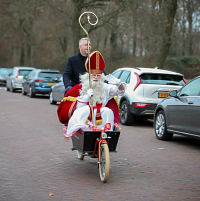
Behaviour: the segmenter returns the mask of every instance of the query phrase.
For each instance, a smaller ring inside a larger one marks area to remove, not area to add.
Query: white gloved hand
[[[91,96],[93,96],[93,89],[90,88],[89,90],[88,88],[87,95],[85,95],[85,100],[88,101],[89,101]]]
[[[109,84],[116,85],[118,88],[121,84],[121,80],[119,79],[118,79],[111,74],[110,74],[106,76],[105,75],[105,79]]]

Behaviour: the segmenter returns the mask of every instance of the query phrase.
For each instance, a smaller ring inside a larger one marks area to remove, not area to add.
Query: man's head
[[[95,102],[102,103],[103,101],[105,96],[104,81],[105,79],[104,74],[91,74],[91,83],[94,94],[93,95],[93,100],[95,105],[97,103]],[[82,89],[80,90],[80,94],[82,95],[86,95],[87,93],[87,91],[90,87],[89,77],[89,73],[84,73],[86,74],[80,75],[81,85],[82,83]]]
[[[79,41],[79,48],[81,55],[87,57],[88,55],[88,42],[87,38],[81,38]],[[89,50],[91,50],[91,44],[89,40]]]
[[[91,74],[91,79],[93,82],[97,82],[101,79],[101,75],[103,74],[93,74],[95,73]]]

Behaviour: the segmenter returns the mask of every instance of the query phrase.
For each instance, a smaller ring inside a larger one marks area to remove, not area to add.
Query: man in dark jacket
[[[66,92],[74,86],[80,83],[79,76],[81,74],[85,74],[83,73],[87,72],[85,68],[85,62],[87,58],[88,54],[88,43],[87,38],[83,38],[79,40],[79,50],[80,50],[78,54],[73,56],[69,57],[63,74],[63,80]],[[91,45],[89,40],[89,50],[91,50]]]

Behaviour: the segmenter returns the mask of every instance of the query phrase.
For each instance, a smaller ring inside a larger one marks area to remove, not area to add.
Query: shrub
[[[185,56],[181,57],[177,57],[167,58],[165,63],[165,67],[163,68],[175,71],[181,73],[187,78],[193,78],[199,75],[200,69],[200,58],[197,56]]]

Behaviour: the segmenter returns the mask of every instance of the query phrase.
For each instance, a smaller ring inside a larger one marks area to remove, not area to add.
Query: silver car
[[[120,68],[113,72],[112,74],[126,83],[127,87],[126,91],[122,97],[118,96],[118,100],[120,104],[120,119],[121,123],[125,125],[129,125],[133,123],[137,119],[146,119],[153,118],[154,112],[157,105],[159,103],[165,98],[169,95],[169,92],[175,89],[179,89],[184,86],[186,82],[182,74],[175,72],[161,69],[153,68],[129,67],[123,67],[125,68]]]
[[[154,117],[154,125],[156,137],[160,140],[170,140],[173,136],[173,134],[176,134],[200,138],[200,123],[199,125],[200,119],[200,75],[192,80],[186,85],[179,90],[175,90],[171,91],[168,98],[164,99],[161,103],[156,106]]]
[[[63,98],[65,94],[65,88],[63,82],[63,77],[61,77],[58,81],[58,83],[52,86],[51,89],[49,99],[50,104],[54,104],[54,105],[58,103],[56,102],[60,102]]]
[[[16,66],[18,67],[14,67],[10,76],[8,77],[7,78],[6,83],[6,87],[7,91],[9,91],[13,92],[17,90],[21,90],[22,88],[22,84],[24,80],[25,77],[28,76],[28,75],[31,71],[35,69],[36,68],[30,67],[26,67]]]
[[[0,68],[0,85],[6,85],[6,81],[7,77],[11,74],[12,70],[11,68]]]

